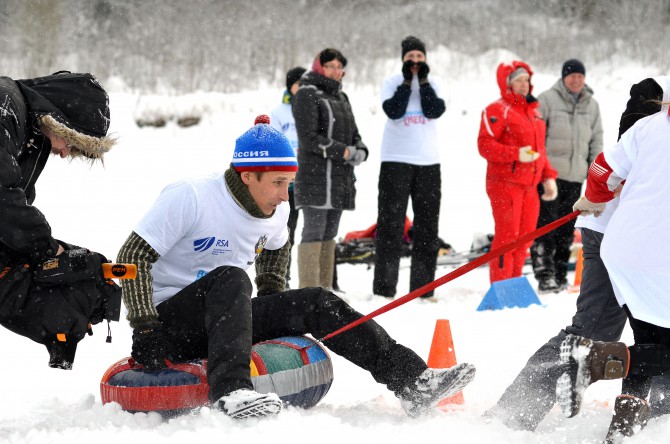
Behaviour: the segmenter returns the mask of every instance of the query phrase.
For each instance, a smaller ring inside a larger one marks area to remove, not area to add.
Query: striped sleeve
[[[622,183],[623,179],[617,176],[606,160],[604,153],[600,153],[589,167],[585,195],[588,200],[595,203],[607,202],[614,198],[614,191],[618,185]]]
[[[289,265],[290,250],[291,246],[290,241],[287,241],[284,246],[276,250],[268,250],[264,249],[259,256],[255,264],[256,272],[256,276],[255,280],[257,288],[257,295],[271,294],[284,291],[286,282],[285,278],[287,269]]]
[[[127,318],[131,327],[135,328],[149,322],[158,321],[158,313],[153,303],[153,282],[151,274],[151,266],[161,257],[144,239],[134,232],[132,232],[119,251],[117,260],[122,263],[132,263],[137,265],[137,278],[133,280],[122,280],[122,297],[128,312]]]

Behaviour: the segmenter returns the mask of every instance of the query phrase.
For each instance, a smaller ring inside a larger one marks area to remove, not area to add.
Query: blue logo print
[[[205,251],[211,247],[215,241],[215,237],[208,237],[200,239],[194,241],[193,243],[194,247],[194,251],[198,252],[202,252]]]

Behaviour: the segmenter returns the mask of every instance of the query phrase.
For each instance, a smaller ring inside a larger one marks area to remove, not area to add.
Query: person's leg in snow
[[[251,383],[249,366],[252,342],[251,303],[252,285],[245,271],[235,267],[219,267],[183,289],[173,297],[157,306],[164,333],[174,348],[173,354],[178,361],[208,358],[207,375],[210,387],[209,398],[213,405],[232,417],[237,418],[257,417],[277,413],[281,410],[281,402],[276,394],[260,394],[255,392]]]
[[[410,292],[431,283],[435,278],[437,256],[439,248],[438,226],[440,210],[441,194],[441,179],[440,164],[425,166],[413,166],[415,171],[412,188],[412,206],[414,214],[412,245],[412,258],[410,274]],[[426,292],[422,297],[432,297],[434,292]]]
[[[475,368],[469,364],[463,364],[447,369],[428,369],[426,364],[415,352],[393,340],[380,325],[371,320],[324,342],[328,348],[370,373],[377,382],[384,384],[401,400],[402,407],[409,416],[416,417],[428,411],[442,399],[458,392],[474,378]],[[282,336],[309,334],[316,338],[320,338],[358,319],[362,316],[335,294],[319,288],[308,288],[252,298],[253,343]]]
[[[556,365],[559,360],[560,348],[562,342],[568,334],[583,336],[598,341],[618,341],[626,324],[626,314],[616,300],[607,271],[600,257],[600,245],[604,234],[582,227],[582,236],[584,260],[583,278],[576,304],[577,309],[570,325],[549,340],[534,353],[517,377],[505,391],[495,406],[484,413],[487,418],[497,418],[510,428],[522,430],[534,430],[554,406],[556,399],[556,381],[563,371]],[[630,394],[626,389],[624,384],[623,393]]]
[[[635,344],[629,347],[619,342],[598,342],[577,336],[567,335],[561,346],[561,360],[567,369],[559,379],[556,387],[557,401],[565,416],[572,417],[578,413],[584,392],[589,385],[602,379],[636,378],[639,391],[643,397],[629,396],[626,403],[620,400],[608,432],[608,437],[616,435],[630,436],[645,426],[651,412],[644,398],[649,387],[646,381],[653,377],[662,375],[670,370],[670,328],[665,328],[635,319],[628,308],[624,306],[634,333]]]

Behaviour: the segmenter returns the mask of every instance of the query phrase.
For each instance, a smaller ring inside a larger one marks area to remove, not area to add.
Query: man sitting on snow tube
[[[154,205],[134,229],[120,250],[118,260],[138,264],[137,279],[123,283],[123,296],[133,334],[132,357],[150,370],[165,367],[165,358],[178,362],[201,358],[208,358],[209,399],[214,407],[235,418],[278,413],[283,405],[276,394],[261,394],[253,390],[249,370],[252,344],[281,336],[309,334],[322,337],[360,318],[360,314],[331,292],[318,288],[284,291],[289,249],[287,222],[289,210],[288,189],[298,167],[295,155],[286,138],[270,126],[268,116],[259,116],[254,126],[237,139],[231,167],[221,174],[204,178],[179,181],[165,188]],[[373,320],[324,342],[330,349],[371,373],[374,378],[395,393],[408,415],[419,416],[443,399],[459,391],[474,377],[475,367],[465,363],[448,369],[428,369],[426,363],[413,351],[397,343]],[[252,299],[252,285],[245,270],[255,262],[258,296]]]

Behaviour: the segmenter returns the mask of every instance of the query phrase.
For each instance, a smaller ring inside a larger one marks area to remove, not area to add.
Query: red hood
[[[312,71],[317,73],[321,75],[324,75],[322,65],[321,66],[319,55],[317,55],[314,60],[311,69]]]
[[[512,72],[518,68],[523,68],[527,70],[530,76],[529,80],[530,84],[529,95],[532,94],[533,89],[532,80],[533,72],[528,64],[522,61],[514,60],[515,61],[500,64],[497,69],[497,80],[501,95],[502,98],[509,103],[514,104],[523,104],[527,103],[525,97],[518,94],[513,93],[509,86],[507,84],[507,79]]]

